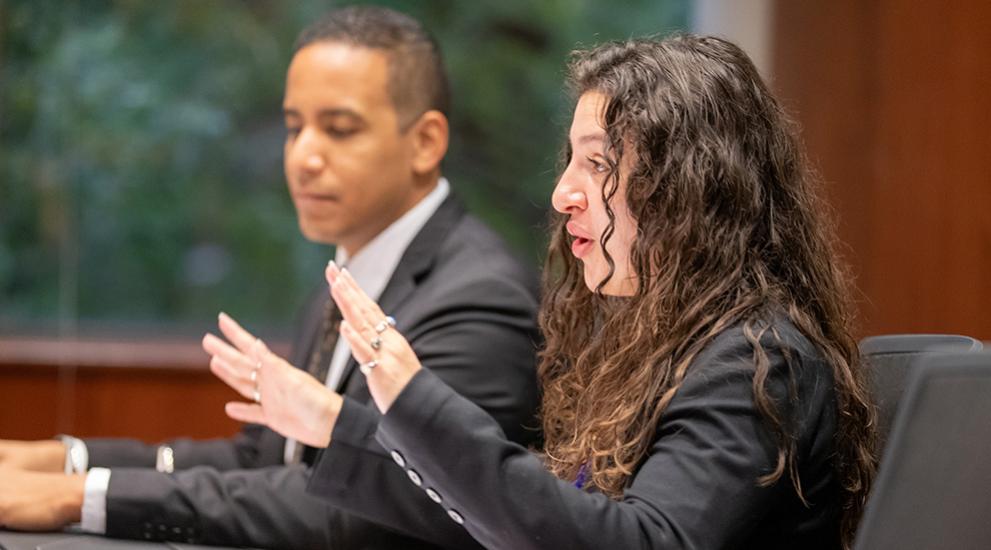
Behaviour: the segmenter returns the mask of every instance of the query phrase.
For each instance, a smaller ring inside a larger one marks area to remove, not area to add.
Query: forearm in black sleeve
[[[505,440],[498,425],[478,407],[457,394],[426,370],[417,374],[380,421],[376,439],[385,447],[401,454],[406,472],[411,471],[442,498],[440,506],[462,520],[465,529],[487,548],[720,548],[744,539],[788,481],[763,489],[756,483],[759,476],[772,470],[777,451],[754,407],[751,386],[754,374],[747,361],[750,355],[741,349],[727,355],[735,364],[716,360],[690,375],[666,411],[653,446],[621,500],[611,500],[601,494],[582,491],[548,473],[539,459],[521,446]],[[772,369],[772,384],[781,394],[785,383],[780,375],[788,369]]]
[[[423,365],[456,391],[478,405],[514,441],[528,443],[537,438],[534,416],[537,398],[534,364],[535,333],[532,318],[523,311],[448,307],[423,323],[412,336],[411,343]],[[347,398],[332,434],[330,446],[323,452],[317,464],[309,490],[332,503],[377,523],[443,547],[468,548],[478,545],[463,529],[450,521],[445,510],[429,499],[424,486],[414,486],[403,470],[396,467],[389,453],[373,437],[380,415],[371,403],[363,406]]]
[[[424,488],[414,485],[404,471],[396,466],[393,459],[374,438],[380,416],[371,404],[364,405],[346,397],[342,410],[334,429],[329,447],[322,452],[315,467],[308,491],[332,504],[345,508],[349,513],[413,537],[447,548],[467,549],[481,547],[463,528],[449,521],[445,511],[429,499]]]
[[[111,537],[151,540],[166,540],[202,544],[272,548],[333,548],[330,527],[337,512],[321,500],[305,493],[308,476],[306,468],[301,466],[219,472],[211,468],[199,467],[171,474],[163,474],[152,470],[123,468],[112,470],[107,497],[107,535]]]
[[[248,425],[232,438],[223,438],[204,440],[196,440],[182,438],[155,444],[148,444],[134,439],[118,438],[89,438],[83,440],[87,447],[90,467],[155,467],[157,450],[161,444],[172,447],[174,464],[177,470],[198,466],[209,466],[218,470],[225,470],[273,465],[278,463],[271,460],[264,464],[259,454],[259,443],[266,428],[254,425]]]

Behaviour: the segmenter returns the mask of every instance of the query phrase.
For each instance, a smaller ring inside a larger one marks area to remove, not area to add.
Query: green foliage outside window
[[[318,283],[331,249],[306,242],[299,233],[282,174],[281,159],[284,134],[280,109],[285,72],[296,32],[332,6],[329,2],[260,0],[110,1],[0,1],[0,332],[76,326],[145,330],[209,325],[222,308],[252,323],[288,330],[296,307]],[[469,2],[468,1],[378,2],[417,16],[437,37],[444,51],[454,90],[451,150],[443,166],[456,191],[536,266],[544,245],[544,222],[555,177],[557,155],[570,115],[570,103],[561,87],[566,54],[576,46],[684,28],[688,18],[689,1],[636,0],[622,3],[585,0]]]

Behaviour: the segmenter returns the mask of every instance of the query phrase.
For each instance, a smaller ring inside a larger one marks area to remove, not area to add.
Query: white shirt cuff
[[[80,527],[85,531],[98,534],[106,534],[106,498],[108,490],[111,471],[105,468],[91,468],[86,477]]]

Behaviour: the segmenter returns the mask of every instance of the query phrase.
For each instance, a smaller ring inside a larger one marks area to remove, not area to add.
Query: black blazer
[[[675,549],[839,549],[839,494],[831,460],[837,417],[831,369],[818,351],[788,321],[775,321],[781,342],[766,334],[761,341],[773,365],[766,384],[782,413],[796,419],[798,468],[808,508],[800,502],[787,476],[771,487],[759,487],[758,477],[773,470],[777,454],[776,444],[756,410],[752,397],[753,351],[739,326],[721,333],[695,360],[685,381],[661,419],[647,457],[635,473],[621,500],[611,500],[603,494],[576,489],[571,481],[556,479],[528,449],[506,440],[500,427],[475,405],[459,396],[428,370],[418,372],[373,430],[379,443],[396,453],[394,469],[403,470],[434,498],[430,506],[447,511],[450,523],[461,525],[487,548],[523,549],[640,548]],[[367,490],[376,483],[362,472],[341,476],[337,455],[332,462],[317,462],[309,489],[335,503],[349,502],[354,512],[386,522],[394,521],[390,493]],[[789,399],[789,371],[794,375],[796,400]],[[793,358],[790,370],[784,359],[785,353]],[[348,501],[347,491],[363,496]]]
[[[175,453],[176,474],[166,476],[148,468],[154,465],[155,447],[129,440],[87,439],[91,466],[113,467],[107,499],[107,535],[113,537],[186,541],[200,543],[279,548],[327,548],[340,549],[464,547],[478,546],[462,529],[452,525],[423,492],[410,485],[404,472],[392,466],[388,453],[372,444],[372,451],[361,465],[325,466],[346,478],[353,468],[377,476],[377,484],[368,490],[383,491],[397,509],[416,510],[416,517],[402,525],[386,527],[351,514],[345,501],[331,505],[304,492],[311,472],[306,465],[283,465],[284,438],[262,426],[246,426],[235,438],[206,441],[177,440],[170,443]],[[534,366],[538,334],[535,319],[537,305],[535,277],[515,260],[498,237],[475,218],[465,213],[457,198],[449,197],[412,241],[379,300],[383,309],[397,319],[397,328],[409,339],[425,367],[491,415],[513,440],[526,444],[535,437],[533,415],[537,400]],[[325,286],[303,316],[291,356],[292,365],[304,366],[318,335],[324,303],[329,298]],[[378,419],[364,380],[352,358],[341,378],[346,410],[358,410],[374,423]],[[421,525],[438,524],[430,533],[434,544],[415,540]],[[338,422],[333,436],[346,438],[347,422]]]

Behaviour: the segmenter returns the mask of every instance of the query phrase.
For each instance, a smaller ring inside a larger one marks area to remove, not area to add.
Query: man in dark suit
[[[383,8],[360,7],[336,10],[300,34],[287,77],[284,107],[286,124],[285,173],[303,234],[310,240],[337,245],[336,257],[397,321],[396,328],[409,338],[424,365],[491,414],[511,438],[524,443],[534,437],[532,416],[537,400],[534,371],[536,294],[534,280],[490,230],[465,212],[439,171],[448,143],[448,87],[437,46],[414,19]],[[356,467],[381,471],[379,490],[387,492],[396,509],[412,518],[400,528],[374,523],[304,493],[316,453],[263,427],[248,425],[234,438],[209,441],[175,440],[155,447],[131,440],[99,439],[25,443],[0,442],[0,493],[0,525],[27,530],[57,529],[79,520],[83,529],[116,537],[264,547],[358,549],[363,548],[471,547],[477,544],[404,476],[385,450]],[[342,394],[345,407],[372,407],[366,385],[337,330],[340,317],[323,286],[304,313],[291,356],[293,362]]]

